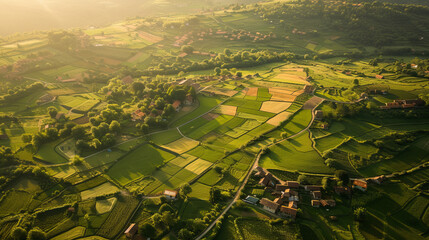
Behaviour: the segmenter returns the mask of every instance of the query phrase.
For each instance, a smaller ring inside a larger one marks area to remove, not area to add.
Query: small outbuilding
[[[132,223],[126,230],[124,233],[127,238],[129,239],[133,239],[136,234],[138,233],[138,225],[136,223]]]
[[[164,193],[163,193],[166,198],[171,200],[175,200],[178,196],[178,192],[174,190],[164,190]]]

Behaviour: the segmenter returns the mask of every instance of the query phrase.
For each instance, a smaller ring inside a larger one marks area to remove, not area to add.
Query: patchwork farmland
[[[429,235],[428,165],[429,157],[428,85],[427,34],[428,8],[420,5],[339,1],[312,2],[300,1],[242,1],[238,4],[224,0],[214,1],[212,7],[193,1],[177,2],[152,1],[157,17],[136,17],[103,26],[47,32],[39,31],[2,37],[0,41],[0,179],[0,239],[25,239],[40,234],[42,239],[326,239],[426,239]],[[193,2],[192,15],[164,15],[163,7],[180,8]]]

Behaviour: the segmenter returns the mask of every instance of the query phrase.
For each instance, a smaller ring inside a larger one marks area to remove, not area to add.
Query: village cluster
[[[304,204],[301,200],[300,193],[305,194],[309,194],[311,197],[311,202],[306,204],[311,204],[311,206],[316,208],[323,207],[327,209],[327,210],[336,206],[336,202],[333,197],[323,193],[323,186],[319,185],[303,185],[296,181],[282,181],[273,176],[273,175],[264,169],[258,166],[256,170],[255,176],[260,178],[258,185],[265,187],[264,190],[271,193],[276,199],[272,200],[265,198],[260,199],[255,196],[248,195],[244,200],[247,203],[260,206],[265,210],[271,213],[287,218],[296,219],[298,212],[298,204]],[[363,192],[367,192],[368,181],[371,181],[380,185],[385,179],[384,175],[366,179],[356,179],[352,180],[352,187],[336,186],[332,190],[338,195],[342,195],[351,196],[352,193],[351,188],[359,190]]]

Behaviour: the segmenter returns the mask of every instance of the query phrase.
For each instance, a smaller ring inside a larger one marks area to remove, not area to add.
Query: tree
[[[354,79],[353,82],[353,83],[355,86],[359,86],[359,80],[358,79]]]
[[[178,238],[182,240],[189,240],[193,239],[193,237],[194,233],[185,228],[183,229],[181,229],[178,233]]]
[[[360,207],[354,210],[354,214],[355,220],[359,221],[361,221],[359,222],[364,221],[367,211],[366,208]]]
[[[241,78],[243,74],[241,73],[243,72],[237,72],[236,75],[237,77]]]
[[[142,125],[141,123],[140,130],[145,134],[147,134],[149,132],[149,128],[148,124],[144,123]]]
[[[215,166],[214,170],[218,173],[221,174],[222,174],[223,170],[223,168],[219,166]]]
[[[288,135],[288,133],[286,132],[282,132],[280,135],[282,139],[286,139]]]
[[[47,238],[47,237],[46,233],[39,228],[36,227],[29,231],[28,236],[28,240],[46,240]]]
[[[210,197],[209,199],[212,204],[214,204],[222,199],[222,195],[220,190],[218,188],[212,187],[210,190]]]
[[[76,139],[76,140],[81,139],[84,137],[85,137],[86,133],[85,127],[77,125],[72,128],[71,133],[72,137]]]
[[[140,230],[140,234],[144,236],[145,237],[150,238],[152,239],[156,237],[156,230],[151,224],[147,223],[146,223],[142,225],[139,230]]]
[[[158,213],[154,213],[156,214],[152,215],[152,220],[153,224],[156,229],[163,230],[164,228],[164,224],[163,224],[161,215]]]
[[[174,213],[174,209],[167,203],[164,203],[164,205],[163,203],[159,209],[159,212],[162,213],[167,211],[173,213]]]
[[[308,184],[308,177],[306,175],[302,174],[300,175],[299,176],[297,180],[300,184]]]
[[[137,94],[143,92],[144,88],[145,90],[145,86],[142,82],[136,81],[132,83],[131,87],[134,93]]]
[[[333,183],[332,179],[328,177],[324,177],[322,180],[322,185],[324,190],[328,190],[332,187],[332,183]]]
[[[195,49],[191,46],[189,45],[185,45],[181,47],[181,51],[182,51],[188,54],[192,54],[194,50]]]
[[[167,211],[162,213],[162,220],[165,225],[170,227],[173,226],[175,221],[173,216],[172,212]]]
[[[119,122],[115,120],[113,120],[109,126],[109,131],[115,133],[119,133],[121,129],[121,126]]]
[[[79,165],[83,164],[84,159],[78,155],[75,155],[72,159],[72,164],[75,165]]]
[[[26,230],[20,227],[15,227],[12,231],[11,235],[14,240],[25,240],[27,238],[27,234],[28,234]]]
[[[22,141],[25,143],[30,143],[32,140],[32,135],[30,134],[23,134],[21,137]]]
[[[192,192],[192,188],[191,187],[188,183],[185,183],[181,185],[180,190],[180,194],[184,196],[186,196],[190,193]]]
[[[49,114],[51,118],[55,118],[58,112],[56,108],[52,106],[48,108],[48,114]]]
[[[347,172],[343,170],[337,170],[335,173],[336,178],[337,178],[344,183],[342,184],[344,185],[348,185],[349,181],[349,176]]]
[[[218,67],[217,66],[214,70],[214,72],[217,74],[215,75],[220,75],[221,71],[222,70]]]

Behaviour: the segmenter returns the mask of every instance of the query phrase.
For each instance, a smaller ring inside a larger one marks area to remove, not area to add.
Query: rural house
[[[259,199],[255,197],[249,195],[244,199],[244,203],[245,202],[255,205],[259,202]]]
[[[185,99],[185,105],[192,105],[194,102],[194,97],[193,99],[192,95],[188,94]]]
[[[275,189],[275,190],[280,192],[284,191],[289,188],[288,186],[281,184],[276,184]]]
[[[280,205],[284,204],[283,203],[283,202],[282,198],[277,198],[273,201],[276,203]]]
[[[320,204],[320,200],[311,200],[311,203],[312,207],[320,207],[321,203]]]
[[[311,185],[305,185],[304,188],[306,191],[321,191],[322,187],[323,186]]]
[[[350,189],[346,187],[339,186],[335,186],[334,189],[335,193],[340,195],[343,194],[350,194]]]
[[[283,215],[287,217],[289,217],[293,219],[295,219],[297,214],[297,209],[292,208],[284,206],[281,206],[280,211],[281,215]]]
[[[126,230],[124,233],[127,238],[129,239],[133,239],[136,234],[137,234],[138,230],[138,225],[136,223],[132,223]]]
[[[287,181],[286,184],[287,187],[292,188],[297,188],[295,189],[299,188],[300,185],[299,182],[295,181]]]
[[[322,194],[321,191],[312,191],[311,194],[313,199],[318,200],[320,200],[322,198]]]
[[[268,176],[270,175],[266,175],[266,176],[261,179],[260,178],[259,185],[266,187],[274,187],[275,185],[273,181],[272,182],[271,177]]]
[[[172,105],[176,112],[179,112],[181,108],[181,102],[179,100],[175,100],[177,101],[174,101]]]
[[[134,121],[143,120],[143,119],[145,115],[146,114],[139,109],[138,109],[132,113],[132,121]]]
[[[358,189],[362,191],[366,191],[367,189],[367,182],[364,180],[354,180],[353,183],[353,188]]]
[[[335,207],[336,205],[336,201],[332,199],[329,199],[325,200],[320,200],[321,205],[324,207]]]
[[[280,205],[266,198],[262,198],[260,201],[260,203],[263,207],[266,210],[272,213],[276,213],[278,210]]]
[[[293,208],[297,209],[298,207],[298,203],[295,201],[290,201],[288,205],[289,208]]]
[[[178,194],[178,192],[173,190],[164,190],[164,193],[163,193],[166,198],[171,200],[175,200],[177,198]]]

